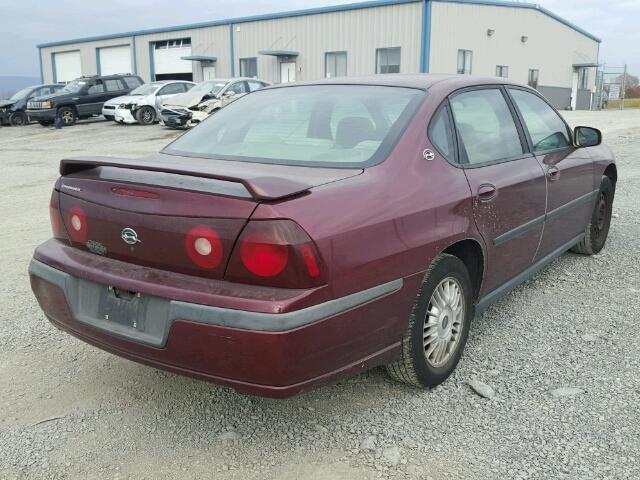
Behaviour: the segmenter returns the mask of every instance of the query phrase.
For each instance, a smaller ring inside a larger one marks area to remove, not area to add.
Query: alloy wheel
[[[424,350],[427,363],[435,368],[443,367],[454,355],[462,333],[465,314],[465,302],[463,289],[458,281],[452,277],[446,277],[436,287],[429,302],[427,313],[424,323],[423,330]]]

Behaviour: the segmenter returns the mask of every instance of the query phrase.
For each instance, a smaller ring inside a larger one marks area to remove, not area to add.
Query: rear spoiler
[[[146,171],[161,172],[241,183],[255,200],[276,200],[303,193],[315,186],[331,182],[345,177],[360,174],[362,170],[351,171],[342,169],[332,169],[305,167],[292,167],[284,165],[260,164],[245,162],[238,162],[159,154],[148,157],[135,159],[91,156],[65,159],[61,160],[59,170],[62,176],[75,174],[98,167],[111,167]]]

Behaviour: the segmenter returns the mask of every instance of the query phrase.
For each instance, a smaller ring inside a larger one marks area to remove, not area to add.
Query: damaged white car
[[[162,104],[171,98],[189,91],[196,84],[192,82],[176,80],[169,80],[165,81],[158,81],[144,84],[135,89],[125,96],[118,97],[108,101],[103,105],[102,112],[103,116],[108,120],[114,120],[119,123],[131,124],[135,123],[139,123],[143,125],[149,125],[154,123],[159,120],[160,116],[159,114]]]
[[[230,79],[220,79],[202,82],[183,95],[176,96],[164,102],[161,111],[161,124],[171,128],[187,128],[205,120],[208,116],[244,95],[269,85],[270,83],[258,79],[241,77]]]

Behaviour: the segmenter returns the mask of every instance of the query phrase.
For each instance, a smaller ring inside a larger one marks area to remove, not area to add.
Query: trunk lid
[[[262,201],[279,201],[304,192],[315,186],[359,174],[362,170],[347,170],[253,164],[161,155],[138,160],[96,157],[62,160],[60,167],[61,177],[56,186],[59,193],[59,209],[73,246],[106,257],[159,269],[212,278],[223,278],[235,243],[257,205]]]

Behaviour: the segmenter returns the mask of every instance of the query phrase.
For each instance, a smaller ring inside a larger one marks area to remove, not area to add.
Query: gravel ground
[[[391,382],[380,369],[282,401],[247,397],[227,389],[148,368],[94,349],[50,326],[30,292],[26,270],[33,248],[49,237],[48,201],[60,157],[81,154],[140,155],[156,151],[176,135],[159,127],[123,127],[102,122],[85,122],[73,128],[58,130],[39,127],[0,128],[1,196],[0,258],[2,262],[0,324],[0,478],[110,478],[355,479],[390,478],[541,479],[640,479],[640,342],[636,327],[640,316],[640,221],[640,110],[567,113],[569,123],[598,126],[617,155],[620,176],[609,241],[602,254],[589,258],[568,253],[475,321],[463,360],[450,380],[432,391],[419,391]],[[470,383],[489,398],[477,395]]]

